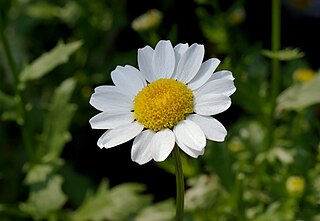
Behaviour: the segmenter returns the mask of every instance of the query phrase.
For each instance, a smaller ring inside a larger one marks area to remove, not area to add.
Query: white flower
[[[174,148],[175,143],[187,154],[195,158],[203,154],[207,139],[215,141],[224,141],[227,132],[223,125],[217,120],[211,116],[222,112],[229,108],[231,104],[230,95],[234,93],[236,89],[233,82],[234,79],[230,71],[225,71],[214,72],[220,62],[217,58],[212,58],[202,63],[204,55],[204,45],[194,44],[189,47],[188,44],[179,44],[173,48],[170,41],[161,40],[154,49],[148,46],[138,50],[138,62],[139,70],[132,66],[118,66],[110,74],[115,86],[100,86],[96,88],[90,99],[90,104],[102,112],[90,119],[92,129],[108,129],[100,138],[97,143],[100,148],[110,148],[121,144],[134,138],[131,154],[132,160],[140,164],[146,163],[153,159],[157,161],[164,161]]]

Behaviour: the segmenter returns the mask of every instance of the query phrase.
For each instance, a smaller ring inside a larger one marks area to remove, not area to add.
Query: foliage
[[[104,170],[108,169],[118,171],[123,159],[117,159],[118,165],[108,168],[104,165],[92,174],[80,170],[78,165],[89,167],[90,152],[94,152],[96,139],[88,134],[88,119],[95,114],[87,103],[95,85],[108,83],[111,71],[118,65],[131,64],[136,66],[136,50],[147,44],[154,46],[159,39],[171,39],[174,43],[188,40],[190,44],[198,38],[205,44],[207,57],[217,57],[223,61],[219,68],[233,70],[237,90],[232,98],[233,104],[229,111],[218,117],[227,124],[228,136],[225,142],[219,143],[208,142],[204,156],[195,159],[182,155],[182,162],[186,179],[185,210],[185,220],[199,221],[206,220],[253,220],[257,221],[272,220],[320,220],[320,150],[319,133],[320,73],[316,70],[302,82],[294,78],[294,72],[301,68],[312,69],[306,53],[297,49],[300,45],[291,45],[287,48],[275,52],[265,48],[259,40],[253,41],[246,26],[250,19],[247,15],[248,3],[242,0],[234,1],[228,4],[221,1],[199,0],[184,2],[189,8],[190,20],[194,19],[198,33],[186,29],[186,23],[169,14],[181,8],[169,1],[145,4],[138,12],[131,8],[133,2],[123,0],[97,1],[75,0],[61,1],[4,1],[0,3],[0,33],[1,37],[0,52],[0,121],[0,220],[58,220],[75,221],[88,220],[173,221],[175,216],[173,194],[164,200],[146,184],[141,184],[139,180],[123,179],[131,176],[129,171],[119,175],[121,181],[115,181],[110,177],[104,177]],[[279,90],[276,97],[272,97],[272,64],[275,60],[280,62]],[[166,175],[174,173],[173,160],[169,159],[161,163],[153,163],[152,169],[160,170]],[[163,179],[155,186],[160,191],[167,180]],[[193,23],[188,24],[190,29],[196,28]],[[187,30],[189,38],[182,37]]]

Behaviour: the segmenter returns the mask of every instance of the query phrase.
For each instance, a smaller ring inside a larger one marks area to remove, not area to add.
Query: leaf
[[[56,158],[60,155],[65,143],[71,139],[68,129],[72,118],[76,109],[75,105],[68,103],[74,90],[76,83],[73,78],[69,78],[62,82],[60,86],[55,90],[52,100],[49,107],[49,111],[46,116],[44,124],[43,132],[41,136],[41,145],[45,154],[49,154],[51,158]]]
[[[51,165],[47,164],[36,164],[35,166],[34,164],[27,174],[26,178],[25,179],[26,184],[32,184],[40,182],[45,182],[47,179],[49,174],[52,173],[54,168]]]
[[[208,169],[213,171],[218,175],[223,186],[230,192],[232,192],[234,186],[235,180],[235,174],[232,167],[232,159],[228,150],[223,144],[217,144],[210,141],[209,141],[206,148],[207,154],[204,156],[207,164]]]
[[[296,210],[292,209],[292,205],[288,204],[282,204],[278,201],[276,201],[269,205],[264,213],[258,215],[254,220],[257,221],[265,221],[274,220],[289,221],[294,220],[295,216],[295,211]]]
[[[20,210],[16,204],[0,204],[0,212],[1,216],[0,216],[2,219],[7,216],[10,217],[15,217],[17,220],[18,216],[20,218],[25,218],[25,220],[28,216],[28,215],[24,213]],[[5,220],[7,220],[6,218]]]
[[[65,203],[67,199],[66,195],[62,191],[61,187],[62,187],[63,180],[62,176],[58,175],[54,175],[43,185],[41,185],[36,188],[32,188],[27,202],[23,203],[19,205],[20,210],[31,215],[35,219],[43,219],[48,218],[49,214],[53,212],[58,211]]]
[[[74,1],[69,1],[62,7],[60,7],[56,5],[47,3],[48,2],[40,2],[29,5],[26,9],[26,14],[32,17],[40,19],[51,19],[60,18],[60,19],[68,24],[73,24],[80,16],[82,12],[82,10],[78,3]]]
[[[71,220],[78,221],[85,221],[89,220],[96,221],[108,220],[119,221],[125,220],[132,215],[138,212],[142,208],[149,204],[151,200],[149,196],[141,195],[140,194],[144,189],[143,185],[131,183],[127,183],[117,186],[110,190],[107,185],[106,181],[102,181],[96,193],[96,194],[87,197],[79,208],[71,214]]]
[[[19,125],[23,124],[23,119],[19,110],[19,102],[18,97],[14,96],[11,96],[6,94],[1,91],[0,92],[0,112],[1,120],[15,120]]]
[[[44,19],[52,19],[58,15],[59,15],[60,7],[43,2],[38,2],[40,3],[29,5],[26,9],[26,13],[30,16],[35,18]]]
[[[135,221],[173,221],[175,217],[175,208],[173,200],[169,199],[145,208],[139,214],[134,220]]]
[[[47,182],[47,181],[53,173],[63,165],[63,161],[60,159],[56,159],[55,161],[47,162],[46,163],[44,159],[42,159],[42,163],[34,164],[26,164],[24,168],[27,172],[25,180],[24,180],[26,184],[30,186],[40,184],[38,183],[43,183]]]
[[[268,154],[268,158],[271,162],[277,159],[283,163],[285,164],[289,164],[293,162],[294,160],[293,152],[291,151],[285,150],[284,148],[278,147],[274,147],[276,148],[271,149],[269,153]]]
[[[290,49],[292,48],[288,48],[275,52],[268,50],[262,50],[262,54],[269,58],[275,58],[279,60],[285,61],[292,60],[304,57],[304,53],[299,51],[299,49],[298,48]]]
[[[218,180],[216,176],[206,175],[201,175],[199,176],[198,176],[188,180],[188,183],[189,187],[186,191],[185,198],[185,209],[189,211],[194,211],[198,209],[202,209],[209,208],[215,203],[216,203],[216,198],[219,198],[222,191],[219,193],[219,189]]]
[[[65,44],[61,42],[59,42],[57,46],[50,51],[45,53],[35,60],[29,65],[25,67],[20,76],[20,80],[23,82],[30,80],[32,80],[39,79],[59,65],[67,62],[71,54],[73,54],[82,44],[81,40]]]
[[[278,111],[287,110],[293,110],[298,111],[303,109],[309,106],[320,102],[320,74],[317,74],[315,78],[310,81],[306,82],[302,84],[297,84],[292,86],[288,88],[279,95],[277,99],[277,109]]]

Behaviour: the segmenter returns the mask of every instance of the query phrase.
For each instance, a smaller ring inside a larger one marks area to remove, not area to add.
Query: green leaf
[[[219,188],[218,182],[218,178],[216,176],[206,175],[201,175],[196,177],[195,177],[188,180],[188,184],[189,188],[186,190],[185,197],[185,209],[189,211],[193,211],[199,209],[210,208],[217,201],[217,197],[219,198],[223,191],[219,192],[217,191]]]
[[[20,218],[27,218],[28,216],[28,215],[21,211],[16,204],[0,204],[0,218],[2,218],[1,221],[4,217],[8,216],[9,217],[15,217],[17,220],[18,216]],[[13,220],[11,219],[3,219],[6,220]]]
[[[65,44],[61,42],[59,42],[57,46],[50,51],[46,53],[45,53],[35,60],[29,65],[25,67],[20,76],[20,80],[23,82],[30,80],[32,80],[39,79],[59,65],[67,62],[71,54],[73,54],[82,44],[81,40]]]
[[[94,221],[108,220],[119,221],[125,220],[129,217],[136,213],[142,208],[149,204],[151,200],[149,196],[141,195],[140,194],[144,189],[143,185],[131,183],[127,183],[117,186],[110,190],[106,182],[102,181],[96,193],[96,194],[87,197],[79,208],[71,214],[71,220],[78,221],[85,221],[89,220]]]
[[[68,24],[70,23],[73,24],[80,16],[82,12],[81,8],[76,1],[69,1],[62,7],[46,2],[40,2],[29,5],[26,9],[26,13],[31,17],[37,18],[40,19],[51,19],[60,18],[60,19]]]
[[[26,164],[24,168],[27,172],[25,180],[24,180],[26,184],[30,186],[33,185],[38,185],[36,184],[47,182],[51,175],[56,171],[63,165],[63,161],[60,159],[56,159],[55,161],[47,162],[46,163],[44,159],[42,163],[34,164],[28,165],[30,164]]]
[[[304,57],[304,53],[299,51],[299,49],[298,48],[290,49],[292,48],[288,48],[275,52],[268,50],[262,50],[262,54],[269,58],[275,58],[279,60],[285,61],[292,60]]]
[[[232,192],[234,186],[235,180],[235,175],[232,166],[232,159],[229,152],[227,148],[225,148],[224,144],[217,144],[210,141],[207,145],[205,158],[207,165],[208,169],[214,171],[219,177],[224,187],[230,192]]]
[[[60,155],[65,143],[71,139],[71,137],[68,131],[70,123],[76,109],[76,107],[74,104],[70,104],[69,101],[74,90],[76,83],[73,78],[69,78],[62,82],[60,86],[55,90],[52,100],[49,107],[49,112],[47,113],[41,138],[42,142],[41,143],[43,154],[49,154],[48,158],[56,158]]]
[[[289,164],[293,162],[294,160],[293,151],[287,150],[283,148],[279,147],[274,147],[276,148],[271,149],[268,154],[267,156],[270,161],[270,162],[274,162],[276,159],[280,161],[285,164]]]
[[[53,175],[47,182],[42,185],[37,186],[37,188],[32,188],[31,192],[28,199],[26,203],[21,203],[19,206],[20,210],[24,212],[29,214],[35,219],[44,219],[49,217],[51,213],[59,210],[65,203],[67,199],[61,188],[63,183],[63,178],[59,175]]]
[[[294,205],[286,204],[281,204],[281,203],[277,201],[275,202],[274,202],[268,206],[265,212],[260,215],[259,215],[253,220],[258,221],[278,220],[285,221],[289,221],[294,220],[295,214],[294,216],[295,210],[291,208]]]
[[[0,112],[1,120],[14,120],[19,124],[23,124],[23,119],[19,110],[19,102],[18,97],[8,95],[0,91]]]
[[[26,184],[32,184],[40,182],[45,182],[47,179],[50,173],[52,173],[54,168],[50,165],[48,164],[37,164],[33,166],[30,168],[25,179]]]
[[[169,199],[155,204],[148,207],[144,208],[134,220],[135,221],[173,221],[175,217],[175,208],[173,200]]]
[[[298,111],[303,109],[309,106],[320,102],[320,74],[317,74],[315,78],[312,80],[302,84],[297,84],[292,86],[288,88],[279,95],[277,99],[277,109],[278,111],[287,110],[294,110]]]
[[[52,19],[58,15],[59,15],[60,7],[44,2],[38,2],[40,3],[30,5],[26,8],[26,12],[29,16],[41,19]]]

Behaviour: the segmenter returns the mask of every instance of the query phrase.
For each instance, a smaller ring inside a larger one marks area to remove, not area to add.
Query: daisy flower
[[[204,46],[199,44],[179,44],[173,47],[170,41],[160,40],[154,49],[148,46],[138,50],[138,63],[139,69],[129,65],[116,67],[111,73],[112,80],[115,85],[98,86],[90,98],[90,104],[101,112],[89,120],[92,129],[104,129],[108,130],[98,139],[97,145],[101,148],[110,148],[126,142],[134,138],[131,153],[132,160],[140,164],[145,164],[151,160],[164,161],[169,155],[176,144],[187,154],[195,158],[203,154],[206,144],[206,139],[220,142],[224,140],[227,132],[223,125],[211,116],[222,112],[229,108],[231,104],[230,96],[235,92],[234,79],[231,72],[226,70],[214,72],[220,62],[217,58],[212,58],[204,62]]]

